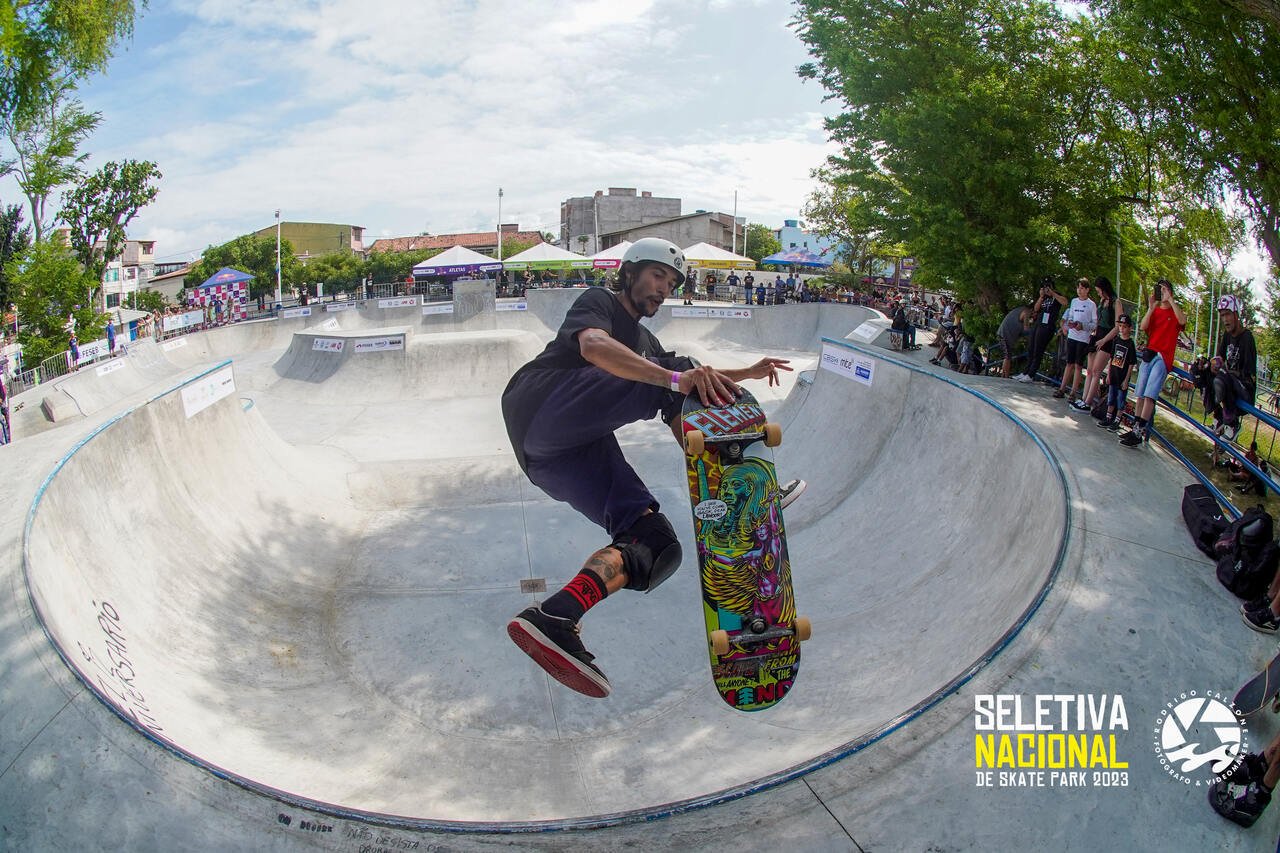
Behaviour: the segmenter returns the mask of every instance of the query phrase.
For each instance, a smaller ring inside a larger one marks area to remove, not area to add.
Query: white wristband
[[[672,372],[670,386],[672,391],[677,393],[680,391],[679,384],[682,373],[679,372]]]

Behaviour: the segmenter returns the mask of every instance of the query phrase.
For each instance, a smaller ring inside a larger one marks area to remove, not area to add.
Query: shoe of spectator
[[[1017,381],[1021,383],[1030,383],[1034,380],[1028,375],[1024,373],[1023,374],[1019,374],[1013,377]]]
[[[1053,392],[1052,396],[1056,399],[1061,399],[1066,396],[1066,392],[1059,388]]]
[[[1119,431],[1121,427],[1121,423],[1118,419],[1112,418],[1107,424],[1106,429],[1114,433]]]
[[[1237,422],[1229,422],[1224,424],[1220,435],[1228,440],[1234,440],[1238,433],[1241,425]]]
[[[1091,407],[1082,400],[1077,400],[1069,404],[1069,406],[1073,411],[1081,413],[1087,413],[1091,411]]]
[[[1103,429],[1109,429],[1112,423],[1114,422],[1113,419],[1107,418],[1104,417],[1096,422],[1096,426]]]
[[[1141,446],[1143,442],[1142,436],[1135,430],[1131,430],[1120,437],[1119,442],[1123,446],[1131,448],[1136,448]]]
[[[1248,611],[1242,615],[1244,622],[1252,629],[1261,633],[1275,634],[1280,627],[1280,620],[1268,609],[1261,611]]]
[[[940,365],[940,363],[939,359],[935,358],[929,360],[929,363],[935,365]]]
[[[1270,609],[1270,600],[1264,595],[1243,603],[1240,607],[1240,612],[1242,616],[1252,611],[1256,612]]]
[[[1272,794],[1263,787],[1261,780],[1251,781],[1244,787],[1244,792],[1236,797],[1233,783],[1226,780],[1220,780],[1209,786],[1208,797],[1211,807],[1221,816],[1246,828],[1253,825],[1269,803]]]

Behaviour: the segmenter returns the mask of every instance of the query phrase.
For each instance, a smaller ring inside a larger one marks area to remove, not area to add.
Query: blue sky
[[[490,229],[497,223],[497,187],[504,188],[503,220],[558,233],[560,201],[615,185],[683,198],[686,212],[701,208],[731,211],[737,190],[739,214],[775,227],[797,215],[813,185],[809,175],[831,150],[820,124],[830,109],[816,83],[800,81],[794,70],[807,56],[789,28],[791,4],[745,0],[543,2],[354,0],[169,0],[143,11],[133,41],[118,53],[107,72],[81,88],[81,99],[105,119],[88,144],[94,164],[125,157],[153,159],[164,174],[159,196],[130,226],[130,237],[156,239],[160,258],[183,259],[244,232],[271,225],[277,206],[286,220],[345,222],[366,227],[366,243],[378,237]],[[16,200],[16,189],[6,186],[2,198]]]

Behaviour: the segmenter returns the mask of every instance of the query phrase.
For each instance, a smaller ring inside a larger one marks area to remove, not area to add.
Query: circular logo
[[[710,499],[701,502],[695,506],[694,513],[697,518],[704,521],[718,521],[724,518],[727,514],[728,508],[726,502],[716,499]]]
[[[1198,787],[1217,781],[1226,775],[1247,748],[1247,729],[1243,718],[1222,694],[1215,691],[1198,692],[1191,690],[1166,703],[1157,719],[1154,731],[1154,750],[1163,769],[1178,782]],[[1207,767],[1210,778],[1191,778],[1190,774],[1195,774]]]

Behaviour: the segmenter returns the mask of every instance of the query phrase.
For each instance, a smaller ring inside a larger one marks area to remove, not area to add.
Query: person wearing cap
[[[682,439],[680,416],[685,396],[695,393],[707,406],[732,402],[743,379],[765,379],[777,385],[780,370],[790,371],[787,360],[767,357],[746,368],[720,370],[668,352],[640,320],[654,315],[685,279],[686,258],[676,245],[660,238],[641,238],[628,249],[618,272],[618,292],[589,287],[571,306],[556,335],[543,352],[516,372],[502,395],[503,417],[518,463],[531,482],[555,500],[565,502],[605,530],[611,542],[588,557],[581,571],[563,588],[540,604],[523,609],[506,627],[512,640],[554,679],[585,695],[603,699],[610,691],[609,681],[580,640],[578,622],[589,609],[623,588],[647,593],[669,578],[681,564],[681,546],[659,503],[625,458],[614,434],[622,426],[660,414],[678,440]],[[780,496],[784,506],[804,488],[798,479],[784,487]]]
[[[1139,354],[1139,372],[1136,386],[1135,427],[1120,437],[1121,446],[1132,448],[1140,447],[1146,441],[1154,414],[1156,400],[1171,369],[1179,332],[1185,327],[1186,317],[1174,298],[1172,284],[1166,279],[1159,279],[1148,298],[1148,310],[1140,322],[1140,329],[1147,334],[1146,346]]]
[[[1244,327],[1241,315],[1244,303],[1237,295],[1227,294],[1220,298],[1217,304],[1222,330],[1216,353],[1223,361],[1223,369],[1216,372],[1213,377],[1214,398],[1220,414],[1217,432],[1230,440],[1239,433],[1241,413],[1237,403],[1241,401],[1253,404],[1256,392],[1256,367],[1257,355],[1256,344],[1251,331]]]

